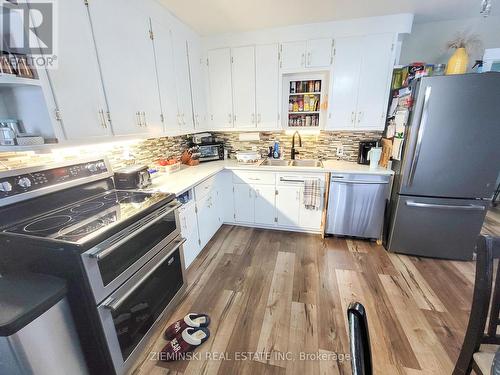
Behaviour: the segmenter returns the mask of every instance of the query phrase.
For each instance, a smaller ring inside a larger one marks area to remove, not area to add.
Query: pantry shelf
[[[293,115],[301,115],[316,114],[320,114],[320,111],[301,111],[297,112],[288,112],[288,114]]]
[[[292,96],[296,96],[313,95],[321,95],[321,92],[306,92],[302,93],[291,93],[288,95]]]
[[[12,75],[6,75],[0,74],[0,87],[9,87],[32,86],[40,86],[40,81],[37,79],[33,79],[20,77]]]

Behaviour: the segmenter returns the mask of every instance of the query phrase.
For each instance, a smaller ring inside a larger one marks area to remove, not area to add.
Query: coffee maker
[[[370,162],[368,159],[368,152],[372,149],[370,148],[377,147],[378,145],[378,140],[367,140],[363,141],[360,141],[359,145],[358,158],[358,164],[368,165]]]

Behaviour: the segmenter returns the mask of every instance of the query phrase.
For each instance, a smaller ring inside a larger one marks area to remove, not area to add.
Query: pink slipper
[[[163,337],[167,340],[171,340],[175,338],[178,334],[184,330],[189,327],[196,328],[200,328],[207,327],[210,323],[210,318],[207,314],[188,313],[184,318],[177,321],[170,325],[166,330]]]
[[[161,351],[160,360],[165,362],[180,360],[189,358],[186,354],[194,351],[199,346],[205,342],[210,336],[210,331],[206,328],[194,328],[188,327],[168,343]]]

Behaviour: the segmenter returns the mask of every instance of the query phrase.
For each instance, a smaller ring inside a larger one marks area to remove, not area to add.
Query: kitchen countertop
[[[246,165],[238,163],[235,159],[231,160],[216,161],[203,163],[197,166],[189,167],[183,165],[181,170],[172,174],[164,174],[160,172],[153,176],[151,189],[155,189],[176,194],[178,196],[188,190],[223,170],[241,170],[264,171],[270,171],[277,172],[281,171],[292,172],[308,172],[325,173],[329,172],[346,173],[376,174],[381,175],[391,175],[395,172],[383,168],[371,169],[366,165],[362,165],[352,162],[331,160],[323,161],[323,168],[313,167],[269,166],[261,166],[257,164]]]

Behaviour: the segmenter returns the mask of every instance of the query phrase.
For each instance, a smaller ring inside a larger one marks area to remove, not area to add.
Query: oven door
[[[219,145],[201,145],[203,146],[199,146],[200,157],[200,161],[211,161],[218,160],[220,159],[219,150]]]
[[[162,317],[173,308],[181,297],[185,287],[183,251],[182,245],[185,241],[180,236],[163,249],[132,277],[98,307],[98,311],[115,369],[117,374],[123,374],[138,360],[139,356],[144,355],[143,351],[155,329],[163,322]]]
[[[180,227],[178,215],[179,202],[174,201],[157,210],[152,214],[132,225],[114,236],[82,254],[82,260],[96,303],[101,302],[136,272],[147,262],[171,241],[180,234]]]

